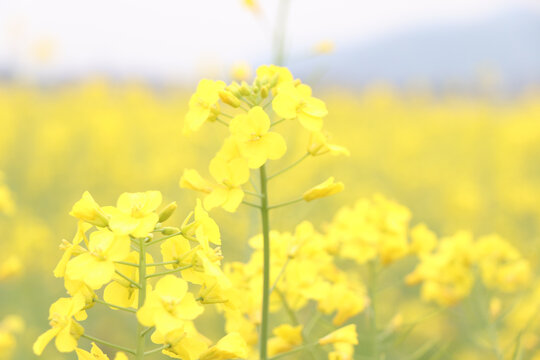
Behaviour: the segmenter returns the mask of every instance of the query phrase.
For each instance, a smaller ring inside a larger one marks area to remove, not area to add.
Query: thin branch
[[[135,355],[135,351],[132,349],[115,344],[86,334],[82,334],[81,337],[82,337],[95,342],[123,351],[127,352],[131,354]]]
[[[311,155],[309,154],[311,153],[307,152],[302,157],[290,165],[274,174],[268,177],[268,181],[269,180],[275,177],[284,173],[293,168],[297,165],[299,164],[308,157]]]
[[[260,209],[261,207],[259,205],[251,203],[246,201],[242,201],[242,204],[246,204],[245,205]]]
[[[286,206],[300,202],[305,200],[303,198],[299,198],[294,200],[293,200],[282,203],[275,205],[269,207],[268,209],[270,210]]]
[[[167,271],[156,273],[147,275],[146,277],[147,279],[149,278],[161,276],[174,273],[179,272],[186,269],[190,268],[194,265],[190,264],[188,265]]]
[[[115,309],[121,310],[132,313],[136,313],[136,310],[130,308],[124,307],[109,303],[98,298],[96,298],[95,297],[94,302],[99,303],[106,305],[110,307],[117,308]]]
[[[134,286],[140,289],[141,286],[136,282],[130,278],[119,271],[117,270],[115,270],[116,275],[117,274]]]

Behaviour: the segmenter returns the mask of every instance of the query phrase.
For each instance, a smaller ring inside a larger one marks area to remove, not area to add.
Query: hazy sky
[[[94,0],[90,1],[72,0],[0,0],[0,65],[15,67],[19,73],[28,76],[41,75],[51,76],[84,73],[90,71],[108,71],[120,74],[140,74],[170,77],[197,77],[197,72],[225,68],[235,61],[270,61],[271,33],[276,21],[277,0],[260,1],[261,12],[256,16],[243,6],[241,0],[199,0],[195,1],[175,0]],[[372,41],[390,34],[432,24],[476,21],[514,9],[532,9],[540,12],[540,0],[378,0],[374,1],[348,0],[292,0],[288,21],[288,48],[297,51],[307,50],[321,40],[331,40],[339,47]]]

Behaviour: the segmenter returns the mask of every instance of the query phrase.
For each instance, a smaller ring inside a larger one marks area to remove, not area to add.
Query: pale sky
[[[18,73],[27,77],[41,76],[50,77],[106,71],[121,75],[140,74],[172,79],[195,78],[201,73],[228,68],[234,61],[269,62],[271,58],[271,32],[276,20],[277,0],[260,1],[263,16],[256,16],[244,7],[240,0],[150,0],[0,0],[0,67],[14,66]],[[292,0],[288,20],[288,48],[298,52],[308,49],[321,40],[333,41],[337,48],[374,41],[378,38],[432,24],[479,21],[515,9],[540,11],[540,0],[331,0]]]

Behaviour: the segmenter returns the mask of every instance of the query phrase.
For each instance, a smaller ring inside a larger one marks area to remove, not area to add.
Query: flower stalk
[[[261,202],[260,209],[262,226],[263,242],[263,280],[261,320],[260,341],[260,360],[268,360],[267,350],[268,334],[269,307],[270,287],[270,237],[268,197],[267,183],[268,179],[266,173],[266,166],[262,165],[260,168],[260,176]]]

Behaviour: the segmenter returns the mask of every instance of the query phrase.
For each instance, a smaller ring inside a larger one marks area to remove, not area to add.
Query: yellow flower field
[[[125,359],[133,348],[139,360],[141,342],[133,340],[136,330],[148,332],[145,358],[220,359],[259,359],[259,332],[267,323],[267,359],[540,359],[539,293],[540,200],[540,94],[531,91],[512,98],[454,96],[395,91],[381,84],[363,92],[309,88],[309,80],[299,85],[288,71],[264,67],[256,73],[260,83],[244,88],[207,80],[195,88],[154,87],[140,83],[114,83],[99,79],[47,88],[23,84],[0,84],[0,229],[0,359],[29,359],[42,352],[42,359],[106,359]],[[264,258],[270,254],[267,315],[261,314]],[[264,211],[270,211],[270,226],[265,237]]]

